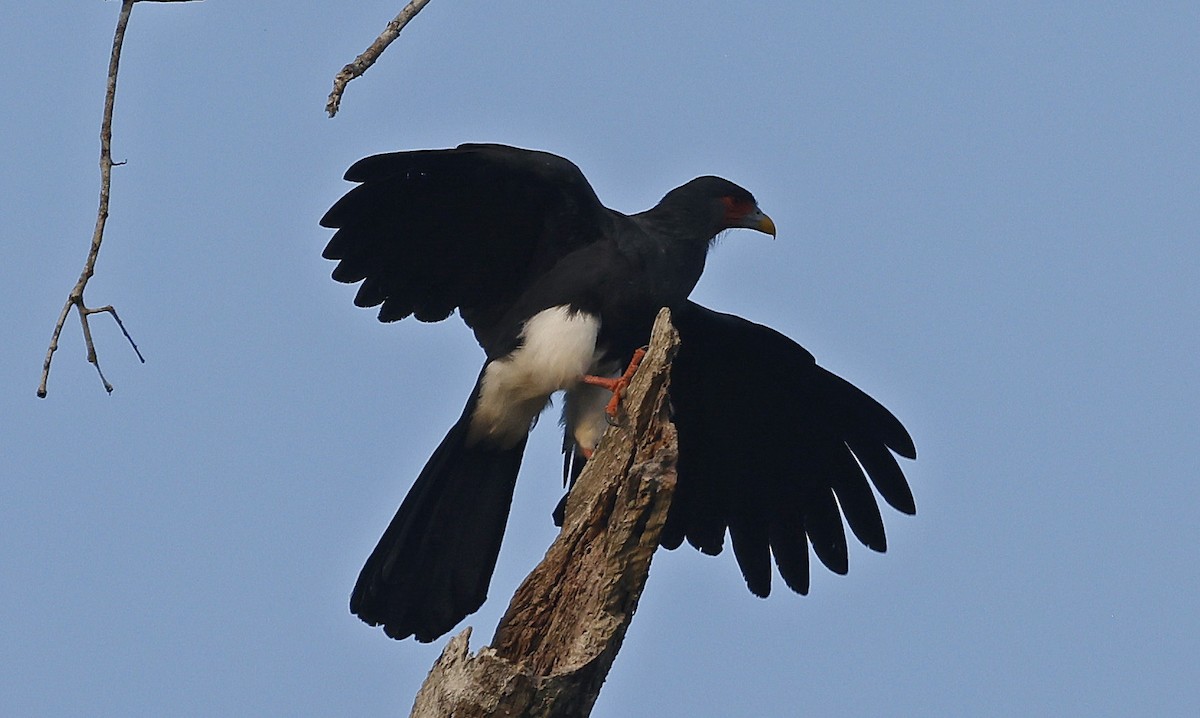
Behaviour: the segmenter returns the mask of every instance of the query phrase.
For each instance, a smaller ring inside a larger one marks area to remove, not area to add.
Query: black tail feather
[[[426,643],[446,633],[484,603],[502,540],[526,440],[508,449],[468,444],[469,417],[475,401],[471,400],[462,418],[453,426],[425,466],[363,568],[350,600],[350,611],[370,625],[382,625],[386,634],[398,640],[411,636]]]

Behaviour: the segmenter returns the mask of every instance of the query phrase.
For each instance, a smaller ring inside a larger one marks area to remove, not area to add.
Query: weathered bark
[[[655,325],[650,348],[621,404],[622,420],[608,432],[569,496],[564,527],[544,558],[516,592],[490,646],[469,655],[470,627],[451,639],[416,697],[411,718],[481,718],[485,716],[571,717],[588,715],[622,642],[642,591],[675,485],[677,448],[674,428],[666,414],[670,365],[678,346],[678,337],[664,309]]]

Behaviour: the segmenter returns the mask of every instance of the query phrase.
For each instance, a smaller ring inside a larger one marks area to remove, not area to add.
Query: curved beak
[[[756,206],[753,211],[743,216],[739,227],[752,229],[764,233],[776,238],[776,228],[773,220]]]

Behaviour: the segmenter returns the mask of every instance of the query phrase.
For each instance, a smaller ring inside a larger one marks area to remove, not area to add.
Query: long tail
[[[414,635],[418,641],[430,642],[448,631],[484,603],[506,525],[525,440],[508,449],[467,442],[468,427],[478,391],[478,386],[459,421],[452,427],[425,466],[361,571],[350,601],[351,612],[370,625],[382,625],[387,635],[398,640]]]

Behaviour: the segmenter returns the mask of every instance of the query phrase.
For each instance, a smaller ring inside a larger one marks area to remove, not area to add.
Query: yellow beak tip
[[[761,232],[771,235],[773,238],[776,237],[776,227],[773,221],[770,217],[764,216],[762,220],[759,223],[756,229]]]

